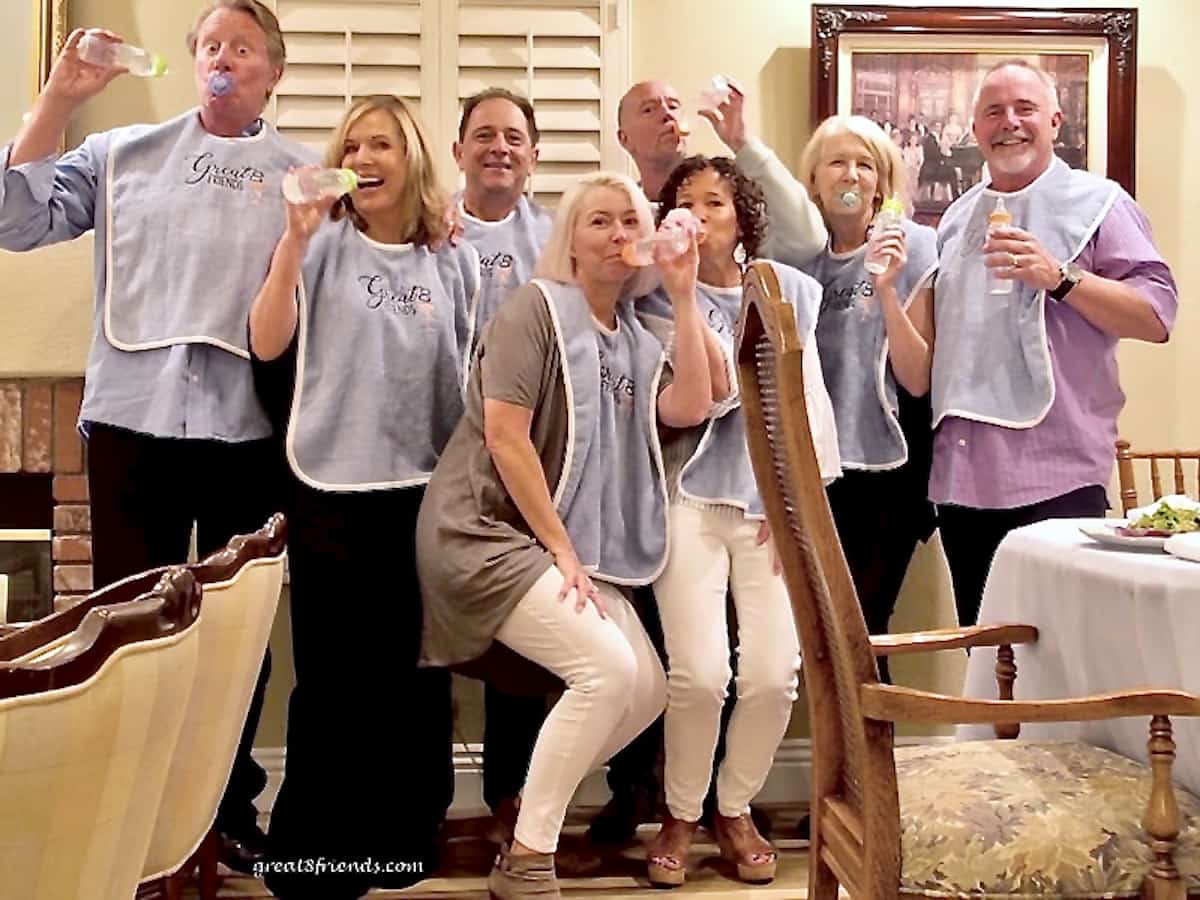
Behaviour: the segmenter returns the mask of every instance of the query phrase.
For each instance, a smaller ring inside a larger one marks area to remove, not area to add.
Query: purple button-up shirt
[[[1117,418],[1126,398],[1120,388],[1116,355],[1117,339],[1093,326],[1067,303],[1047,299],[1045,316],[1056,398],[1045,418],[1033,428],[1016,429],[947,416],[935,430],[929,498],[936,503],[981,508],[1012,508],[1033,504],[1090,485],[1108,485],[1114,462]],[[1076,261],[1083,269],[1109,279],[1122,281],[1139,292],[1150,304],[1169,333],[1173,325],[1177,307],[1177,289],[1170,270],[1153,245],[1149,223],[1132,199],[1123,190]]]

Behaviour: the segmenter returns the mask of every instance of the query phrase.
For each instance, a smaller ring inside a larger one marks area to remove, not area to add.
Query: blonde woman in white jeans
[[[726,733],[726,753],[718,771],[714,831],[723,855],[735,862],[741,880],[764,883],[775,877],[776,851],[758,832],[749,813],[750,800],[761,790],[786,729],[797,693],[799,646],[785,585],[776,568],[747,451],[741,409],[733,396],[704,425],[688,430],[669,443],[664,453],[671,497],[668,564],[654,585],[668,656],[668,703],[665,722],[667,817],[647,852],[649,881],[659,886],[683,883],[688,849],[702,812],[719,734],[721,711],[731,676],[725,593],[731,590],[738,621],[737,701]],[[698,290],[700,307],[730,354],[741,298],[742,269],[734,253],[738,245],[752,258],[766,231],[766,206],[760,189],[728,159],[686,158],[669,178],[660,195],[660,217],[676,207],[688,208],[703,221]],[[814,280],[787,266],[773,262],[786,298],[794,305],[799,332],[806,337],[804,364],[808,407],[822,474],[831,479],[840,472],[834,423],[813,336],[822,290]],[[650,315],[670,316],[666,299],[655,294],[645,305]]]
[[[665,371],[663,345],[635,317],[633,298],[646,279],[621,259],[623,245],[652,232],[649,204],[628,177],[602,172],[583,178],[568,190],[532,283],[515,291],[501,305],[481,337],[470,374],[465,413],[432,475],[418,521],[417,547],[425,614],[423,653],[432,664],[451,665],[478,659],[495,640],[563,679],[567,688],[539,732],[521,799],[512,846],[504,848],[489,878],[489,891],[498,900],[535,896],[544,900],[559,897],[553,857],[568,804],[581,781],[658,717],[665,704],[665,676],[657,656],[622,587],[650,582],[661,572],[666,553],[667,503],[657,426],[690,427],[702,421],[712,407],[715,381],[719,396],[728,393],[720,345],[699,314],[696,298],[696,239],[685,254],[658,266],[676,324],[671,370]]]

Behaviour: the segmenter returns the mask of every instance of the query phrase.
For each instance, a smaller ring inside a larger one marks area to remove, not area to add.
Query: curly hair
[[[731,189],[738,230],[738,235],[748,260],[756,257],[766,235],[769,222],[766,199],[758,183],[743,173],[733,160],[727,157],[707,157],[703,155],[695,155],[682,160],[671,172],[661,191],[657,217],[659,225],[671,210],[678,206],[678,194],[686,181],[699,172],[710,169],[716,172]]]

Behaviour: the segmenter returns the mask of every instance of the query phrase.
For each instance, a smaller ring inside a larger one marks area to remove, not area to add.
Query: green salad
[[[1160,502],[1153,512],[1143,515],[1128,524],[1130,528],[1176,533],[1200,531],[1200,510],[1174,507],[1165,502]]]

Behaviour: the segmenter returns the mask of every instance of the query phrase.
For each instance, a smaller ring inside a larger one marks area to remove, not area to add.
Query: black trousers
[[[664,718],[660,715],[655,721],[614,756],[609,762],[607,782],[613,794],[628,794],[636,788],[649,792],[652,797],[657,797],[660,782],[659,763],[664,741]],[[652,644],[666,666],[666,653],[662,626],[652,588],[646,586],[632,589],[632,604]]]
[[[445,669],[418,669],[422,615],[413,536],[423,488],[351,494],[329,494],[295,484],[290,503],[291,624],[296,680],[289,704],[285,773],[270,822],[268,886],[278,898],[333,900],[363,896],[371,886],[405,887],[429,876],[437,864],[438,831],[453,797],[450,677]]]
[[[153,437],[98,423],[88,424],[87,457],[91,512],[94,585],[98,588],[146,569],[185,562],[194,523],[196,529],[198,554],[202,557],[225,546],[233,535],[256,531],[280,508],[281,460],[275,440],[233,443]],[[217,815],[217,829],[236,838],[251,833],[256,826],[257,813],[253,801],[266,784],[266,772],[250,757],[271,666],[268,650],[257,681],[228,784]]]
[[[1014,529],[1052,518],[1103,517],[1107,508],[1106,490],[1100,485],[1090,485],[1031,505],[1008,509],[983,509],[939,504],[938,514],[943,546],[950,569],[959,621],[961,626],[976,625],[988,572],[997,549],[1005,536]]]
[[[504,692],[491,683],[484,681],[483,800],[494,812],[501,800],[516,798],[523,788],[536,741],[547,714],[547,699],[540,696],[515,696]]]
[[[903,467],[894,470],[875,472],[849,470],[827,487],[828,500],[869,634],[886,634],[913,552],[926,531],[927,500],[911,490],[911,474]],[[891,683],[886,657],[877,659],[881,680]]]

